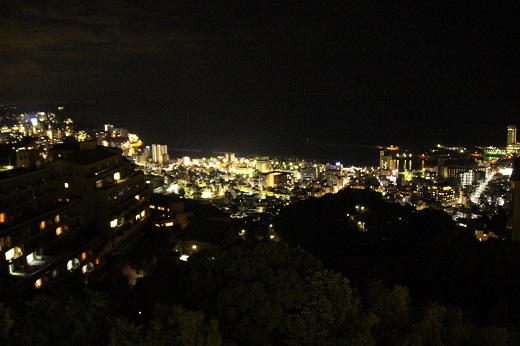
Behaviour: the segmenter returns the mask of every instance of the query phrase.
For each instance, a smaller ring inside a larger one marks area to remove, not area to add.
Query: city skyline
[[[407,7],[387,4],[351,3],[284,2],[266,5],[238,4],[231,2],[196,4],[175,2],[119,3],[109,1],[85,5],[79,2],[39,4],[28,2],[6,6],[0,14],[0,27],[2,31],[0,104],[62,103],[78,121],[95,124],[107,122],[121,124],[139,133],[146,143],[166,143],[171,147],[223,151],[245,151],[297,153],[307,142],[322,146],[355,147],[359,145],[430,145],[437,143],[452,145],[504,145],[504,126],[515,124],[519,107],[517,50],[514,46],[517,37],[515,4],[493,3],[436,5],[416,4]]]
[[[226,155],[231,152],[241,157],[269,157],[294,160],[309,160],[334,164],[338,162],[347,166],[378,166],[377,155],[382,150],[387,150],[413,154],[416,160],[427,158],[431,154],[436,155],[439,150],[447,155],[449,152],[468,153],[477,157],[501,157],[508,154],[509,158],[520,150],[520,144],[517,140],[516,131],[517,125],[508,125],[504,130],[506,146],[483,146],[473,145],[467,146],[448,145],[439,143],[430,146],[412,145],[392,145],[388,146],[374,145],[344,145],[328,143],[321,143],[306,141],[304,146],[294,151],[290,148],[285,152],[262,152],[255,150],[247,152],[236,147],[225,152],[214,149],[201,149],[172,147],[168,148],[168,144],[146,143],[141,140],[139,134],[129,132],[128,128],[106,123],[88,127],[76,122],[64,112],[64,107],[58,107],[58,115],[53,112],[34,111],[38,106],[25,109],[18,107],[3,107],[4,115],[0,118],[2,127],[1,140],[3,144],[13,143],[16,147],[27,145],[32,138],[34,145],[50,145],[74,141],[97,140],[98,145],[107,146],[116,146],[123,149],[123,156],[131,156],[139,152],[145,153],[155,163],[168,162],[171,156],[173,160],[185,157],[204,158]],[[7,155],[2,160],[8,163]]]

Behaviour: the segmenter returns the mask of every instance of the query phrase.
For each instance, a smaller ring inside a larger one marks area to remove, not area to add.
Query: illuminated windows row
[[[105,187],[111,186],[114,182],[119,182],[117,181],[121,180],[121,174],[120,172],[116,172],[111,176],[105,177],[104,179],[100,179],[95,182],[95,188],[97,189],[101,189]]]
[[[44,230],[46,228],[47,224],[51,224],[52,220],[52,218],[48,220],[44,220],[40,222],[40,230]],[[54,223],[59,223],[61,220],[61,218],[59,214],[57,214],[54,218]]]
[[[124,217],[121,216],[110,221],[109,225],[111,229],[112,228],[120,227],[125,221]],[[145,218],[146,214],[145,210],[142,210],[141,212],[135,215],[135,220],[137,221],[141,220]]]
[[[94,264],[93,262],[89,262],[82,266],[82,270],[81,268],[83,274],[87,274],[91,272],[95,269],[95,265],[99,265],[99,259],[97,259]],[[67,265],[67,269],[68,271],[72,271],[80,267],[81,263],[80,263],[79,259],[75,258],[73,259],[68,261]],[[45,276],[40,278],[34,282],[34,287],[38,289],[42,287],[48,280],[48,276]],[[52,278],[56,278],[57,277],[59,272],[58,269],[54,269],[51,274]]]
[[[150,205],[149,208],[152,209],[156,209],[161,211],[165,211],[166,209],[165,207],[161,206]],[[168,210],[169,212],[169,209]]]

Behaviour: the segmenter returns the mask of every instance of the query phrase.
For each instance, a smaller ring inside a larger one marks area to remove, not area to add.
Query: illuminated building
[[[24,168],[17,168],[0,173],[0,279],[3,283],[2,288],[13,286],[17,288],[40,287],[50,281],[64,277],[77,268],[87,265],[87,256],[81,260],[81,252],[90,251],[96,244],[88,239],[79,240],[76,233],[84,227],[81,218],[81,210],[79,205],[61,198],[58,187],[59,183],[57,178],[49,167],[39,167],[33,166]],[[68,265],[71,260],[74,265]]]
[[[391,155],[387,155],[383,149],[380,153],[379,168],[385,170],[390,170],[392,171],[397,169],[396,164],[396,160],[393,159]]]
[[[225,154],[225,158],[227,162],[234,162],[235,160],[235,153],[227,152]]]
[[[460,178],[461,182],[461,186],[463,186],[463,187],[472,185],[476,180],[476,172],[472,170],[469,170],[469,171],[461,173]]]
[[[516,144],[517,142],[517,129],[516,125],[509,125],[507,128],[507,145]]]
[[[144,155],[147,160],[151,159],[151,150],[150,146],[146,146],[144,149],[143,153]]]
[[[517,142],[517,127],[514,125],[509,125],[507,128],[507,145],[506,149],[508,153],[518,153],[520,150],[520,143]]]
[[[105,124],[104,127],[104,132],[109,133],[107,134],[111,134],[113,132],[114,126],[111,124]]]
[[[144,181],[144,173],[136,166],[121,155],[121,149],[97,146],[95,142],[81,142],[78,149],[62,154],[60,159],[51,162],[53,170],[58,178],[60,194],[65,198],[78,203],[82,210],[83,222],[88,226],[98,229],[103,238],[107,241],[106,253],[121,251],[135,239],[141,224],[149,215],[148,203],[150,192]]]
[[[327,181],[330,185],[336,185],[336,186],[340,185],[340,176],[341,172],[340,170],[332,169],[328,169],[326,170],[320,174],[320,178]]]
[[[163,187],[161,186],[165,185],[165,181],[164,177],[158,175],[146,174],[144,177],[146,185],[153,189],[159,187]]]
[[[292,179],[291,174],[285,172],[275,171],[274,172],[264,173],[259,174],[259,185],[263,187],[285,187],[293,183]]]
[[[464,166],[450,165],[452,166],[445,167],[445,174],[446,178],[455,178],[460,177],[461,174],[467,171],[467,168]]]
[[[318,169],[314,164],[313,162],[306,161],[302,161],[300,165],[301,167],[299,170],[301,180],[314,180],[318,178]]]
[[[502,158],[507,155],[507,151],[506,150],[493,147],[488,147],[484,149],[484,160],[487,161],[495,161]]]
[[[380,151],[380,155],[379,166],[380,170],[389,171],[395,171],[404,172],[412,170],[412,154],[405,151],[401,151],[398,147],[394,147],[392,146]]]
[[[257,158],[256,160],[255,169],[263,173],[269,172],[271,169],[271,165],[268,157],[263,157],[261,158]]]
[[[433,200],[440,203],[444,206],[452,205],[460,202],[460,190],[458,185],[451,185],[443,183],[441,184],[434,184],[431,188],[430,193]]]
[[[166,163],[169,161],[168,154],[167,145],[153,144],[152,145],[151,151],[152,157],[152,162],[157,163]]]
[[[272,172],[266,174],[266,186],[269,187],[276,187],[277,185],[278,179],[277,179],[281,173],[279,172]]]
[[[154,225],[161,228],[176,227],[178,231],[182,231],[189,223],[189,218],[194,215],[192,211],[185,211],[185,201],[180,199],[176,196],[170,195],[153,194],[150,198],[150,206],[151,220]]]

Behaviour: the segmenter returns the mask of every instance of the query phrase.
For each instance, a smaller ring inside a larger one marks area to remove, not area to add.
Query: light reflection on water
[[[351,147],[327,145],[329,146],[319,146],[307,148],[298,148],[293,150],[257,152],[253,151],[245,152],[239,150],[235,151],[236,157],[246,157],[246,158],[267,156],[272,157],[287,158],[297,160],[317,160],[318,162],[331,163],[341,162],[345,166],[379,166],[379,153],[380,149],[376,146],[370,147]],[[171,147],[169,144],[168,149],[171,161],[186,156],[193,158],[197,158],[223,156],[225,151],[216,151],[180,148]]]

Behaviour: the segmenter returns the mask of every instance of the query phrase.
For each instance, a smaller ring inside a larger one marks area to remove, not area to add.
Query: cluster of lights
[[[495,172],[492,171],[486,179],[485,181],[481,182],[476,190],[471,194],[470,199],[473,203],[477,204],[480,196],[488,183],[492,180],[495,173]]]

